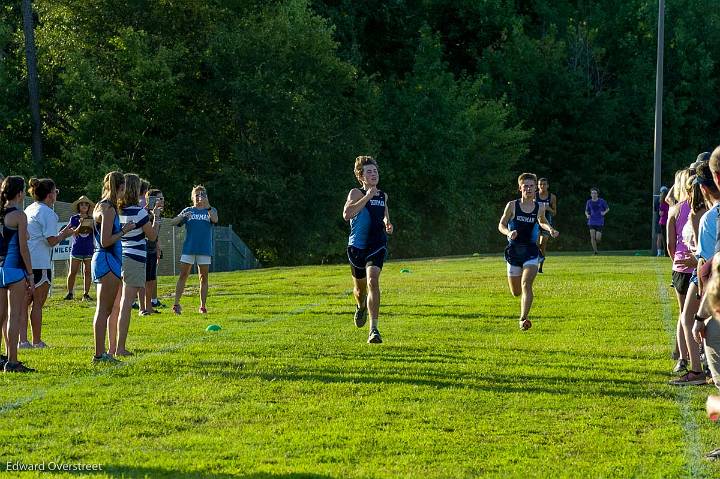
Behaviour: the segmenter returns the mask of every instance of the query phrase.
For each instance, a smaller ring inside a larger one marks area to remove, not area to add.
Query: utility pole
[[[658,21],[657,57],[656,78],[656,94],[655,117],[654,146],[653,191],[652,189],[653,200],[652,229],[651,253],[656,250],[656,240],[658,224],[658,217],[654,207],[655,198],[660,199],[659,192],[661,177],[662,137],[662,106],[663,84],[663,74],[664,60],[663,56],[664,48],[664,0],[659,0]]]
[[[32,125],[32,156],[36,175],[41,175],[43,171],[42,148],[42,136],[39,97],[39,86],[37,66],[37,58],[34,34],[32,0],[22,0],[23,30],[24,28],[26,57],[28,77],[28,85],[30,106]]]

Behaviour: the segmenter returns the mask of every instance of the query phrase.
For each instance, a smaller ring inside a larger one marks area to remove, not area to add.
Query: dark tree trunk
[[[42,149],[41,124],[39,97],[39,84],[38,79],[36,50],[34,34],[33,21],[32,0],[22,0],[22,8],[28,78],[28,83],[30,106],[32,121],[32,155],[35,168],[35,174],[41,175],[43,170]]]

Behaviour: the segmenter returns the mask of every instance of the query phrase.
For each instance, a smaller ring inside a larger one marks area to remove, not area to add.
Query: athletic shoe
[[[355,325],[359,328],[363,327],[366,323],[367,317],[367,308],[359,308],[356,304],[356,309],[354,315],[354,321]]]
[[[371,331],[367,342],[373,344],[377,344],[382,343],[382,340],[379,332],[378,329],[372,329]]]
[[[6,364],[9,356],[4,355],[0,355],[0,370],[3,370],[5,362]]]
[[[42,341],[41,341],[37,343],[33,343],[32,346],[33,348],[40,349],[46,348],[48,347],[47,344]]]
[[[159,299],[157,300],[151,300],[151,303],[154,308],[161,308],[168,307],[163,303],[161,303]]]
[[[90,302],[94,301],[92,297],[88,294],[83,294],[82,299],[84,301]]]
[[[695,385],[706,385],[706,377],[704,372],[687,371],[687,373],[679,378],[669,381],[670,385],[680,386]]]
[[[519,320],[519,327],[522,331],[526,331],[530,329],[532,326],[532,322],[528,319],[527,318]]]
[[[102,353],[99,357],[97,356],[93,356],[92,362],[95,364],[104,363],[112,364],[116,364],[120,362],[120,361],[111,355],[107,353]]]
[[[201,306],[200,308],[199,306],[198,312],[201,314],[207,314],[207,308],[203,306]]]
[[[31,343],[28,341],[18,342],[18,349],[30,349],[33,347]]]
[[[706,460],[715,461],[719,459],[720,459],[720,448],[718,448],[711,451],[705,455]]]
[[[72,293],[67,293],[65,297],[64,296],[64,300],[73,300],[74,298],[74,294]]]
[[[175,315],[181,315],[182,311],[182,309],[180,305],[178,304],[174,304],[172,309]]]
[[[673,374],[678,374],[683,375],[687,373],[688,371],[687,364],[688,366],[688,361],[685,359],[680,358],[677,362],[673,370],[672,371]]]
[[[16,372],[21,373],[36,372],[36,370],[32,368],[27,367],[21,362],[17,362],[13,363],[9,362],[5,362],[3,369],[5,373],[12,373]]]
[[[148,316],[152,315],[152,312],[145,310],[140,310],[138,314],[140,315],[138,316]]]
[[[132,309],[139,309],[139,303],[136,301],[135,300],[132,304]]]

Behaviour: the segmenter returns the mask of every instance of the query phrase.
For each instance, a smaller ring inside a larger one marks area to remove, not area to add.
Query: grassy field
[[[500,257],[459,258],[387,263],[382,276],[381,345],[366,345],[367,330],[353,327],[348,266],[281,268],[212,275],[208,317],[197,314],[197,280],[190,281],[181,318],[167,310],[151,318],[134,316],[128,346],[138,354],[117,367],[91,365],[93,306],[52,297],[46,310],[44,339],[51,348],[21,352],[21,360],[40,371],[31,375],[0,375],[0,472],[18,465],[99,464],[102,472],[81,472],[82,477],[252,478],[439,477],[719,477],[720,467],[703,461],[702,454],[720,445],[720,430],[704,417],[704,400],[714,387],[674,388],[666,384],[673,361],[669,358],[676,305],[669,283],[669,261],[652,257],[610,256],[553,256],[537,282],[532,330],[523,333],[517,329],[518,300],[507,292],[504,264]],[[171,277],[161,282],[161,291],[169,294],[174,284]],[[223,330],[209,334],[204,328],[213,322]],[[40,471],[22,477],[44,476]]]

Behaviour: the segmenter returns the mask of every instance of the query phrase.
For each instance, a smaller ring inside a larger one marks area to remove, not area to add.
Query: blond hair
[[[122,173],[118,171],[111,171],[104,176],[103,183],[102,200],[108,200],[116,209],[118,205],[118,190],[124,185],[125,179]]]
[[[124,194],[119,200],[118,205],[120,209],[130,206],[137,206],[139,202],[139,198],[141,185],[141,178],[136,174],[128,173],[124,175],[125,187]]]
[[[535,174],[531,173],[522,173],[518,178],[518,186],[522,186],[522,183],[526,180],[533,180],[537,186],[538,180],[537,182],[537,177]]]

